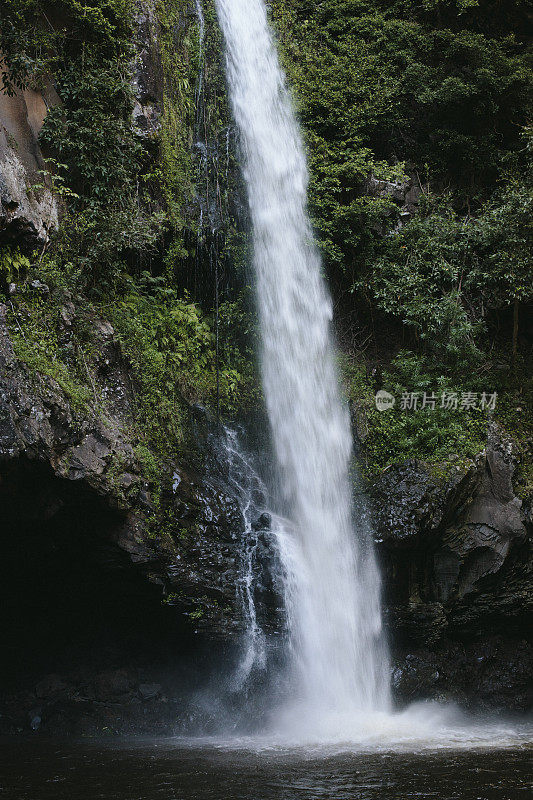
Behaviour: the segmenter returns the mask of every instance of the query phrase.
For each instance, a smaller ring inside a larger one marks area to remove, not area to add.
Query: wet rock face
[[[382,542],[389,543],[395,547],[408,547],[418,540],[422,528],[430,522],[435,510],[434,485],[429,475],[413,461],[401,466],[394,466],[384,474],[373,488],[372,498],[377,531]]]
[[[94,347],[89,384],[100,404],[75,407],[60,386],[48,375],[30,370],[17,359],[10,337],[5,304],[0,306],[0,525],[2,553],[0,568],[0,640],[9,643],[0,665],[0,732],[39,730],[51,733],[174,732],[178,711],[184,711],[183,688],[191,674],[180,675],[182,658],[194,652],[194,680],[201,679],[199,641],[208,641],[210,656],[233,646],[244,624],[237,596],[243,526],[242,513],[220,470],[211,469],[206,458],[207,423],[194,448],[192,438],[183,453],[169,454],[157,487],[137,457],[132,438],[132,380],[111,326],[100,317],[90,320]],[[67,298],[60,312],[64,327],[62,345],[67,350],[78,308]],[[262,605],[276,604],[267,594],[268,546],[263,544]],[[115,660],[105,655],[106,637],[122,648]],[[160,668],[170,661],[169,672],[181,678],[170,689]]]
[[[441,639],[448,637],[460,638],[504,632],[513,635],[527,634],[533,606],[533,567],[531,545],[531,526],[527,511],[514,493],[512,483],[515,461],[511,444],[496,427],[491,426],[486,449],[467,470],[460,471],[444,485],[438,483],[421,464],[411,463],[390,468],[372,488],[372,503],[379,550],[383,564],[387,620],[395,642],[436,646]]]
[[[120,418],[108,418],[105,423],[93,414],[80,415],[76,413],[57,383],[51,377],[41,374],[31,374],[16,358],[11,342],[6,321],[7,308],[0,304],[0,463],[6,473],[19,458],[48,464],[57,476],[71,481],[84,481],[100,495],[108,497],[116,507],[120,501],[119,494],[111,483],[109,472],[113,460],[118,458],[125,468],[138,473],[132,446],[122,431]],[[105,342],[100,343],[105,351]]]
[[[411,463],[389,469],[373,488],[372,499],[385,594],[385,621],[393,651],[392,688],[398,703],[427,699],[454,702],[474,710],[527,711],[533,706],[533,645],[531,641],[533,598],[533,565],[530,521],[527,511],[514,493],[512,480],[516,464],[511,445],[496,427],[490,429],[486,449],[468,469],[460,471],[444,485],[438,483],[421,464]]]
[[[512,484],[513,465],[511,447],[493,435],[486,454],[486,459],[478,490],[456,524],[447,528],[442,538],[441,545],[434,557],[436,580],[435,590],[439,600],[444,602],[453,597],[464,599],[469,593],[481,590],[483,581],[499,574],[509,560],[512,552],[526,541],[525,517],[522,512],[522,502],[514,496]],[[442,569],[443,563],[448,568]]]
[[[444,641],[434,649],[419,648],[396,657],[392,666],[391,682],[395,697],[401,703],[430,699],[447,702],[453,702],[476,711],[529,711],[533,706],[533,684],[531,680],[533,669],[533,645],[523,639],[507,639],[498,635],[487,639],[466,643]]]
[[[201,485],[197,479],[184,476],[172,505],[180,548],[170,569],[173,584],[179,587],[180,594],[184,594],[191,598],[191,615],[197,629],[213,628],[220,633],[237,633],[241,623],[238,612],[233,614],[239,575],[239,535],[244,526],[242,515],[236,500],[224,490],[223,486],[209,479]]]

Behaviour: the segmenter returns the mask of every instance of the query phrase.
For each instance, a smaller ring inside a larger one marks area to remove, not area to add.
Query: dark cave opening
[[[0,718],[13,719],[16,731],[25,730],[27,720],[38,719],[53,732],[55,717],[76,719],[107,706],[115,708],[114,727],[120,728],[118,706],[124,703],[138,715],[139,689],[158,698],[169,720],[184,703],[185,695],[198,687],[204,666],[208,670],[206,650],[181,608],[164,604],[162,586],[150,581],[145,571],[116,543],[116,533],[124,523],[124,514],[112,508],[86,484],[57,478],[48,465],[22,459],[0,473],[0,514],[2,537],[2,558],[0,564],[0,635],[3,649],[0,664]],[[152,717],[157,718],[158,710],[154,706]],[[147,705],[142,707],[144,721]]]

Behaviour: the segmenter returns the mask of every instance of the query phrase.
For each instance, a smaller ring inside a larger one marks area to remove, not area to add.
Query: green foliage
[[[102,238],[113,238],[116,250],[121,237],[126,250],[137,236],[142,247],[145,237],[139,234],[139,227],[147,227],[146,237],[151,240],[150,226],[159,222],[140,210],[137,194],[145,157],[142,146],[134,132],[131,122],[133,99],[131,86],[132,36],[132,6],[130,0],[98,0],[85,4],[72,0],[64,0],[45,10],[62,14],[63,32],[54,70],[56,84],[62,103],[49,110],[40,136],[42,144],[69,166],[65,170],[65,178],[78,195],[77,203],[71,195],[69,206],[71,213],[63,225],[66,240],[78,239],[79,266],[89,272],[87,284],[94,283],[94,273],[106,270],[106,259],[99,265],[100,247],[89,247],[98,227],[105,227]],[[73,258],[72,248],[67,248],[64,258]],[[125,229],[135,227],[135,233],[130,236]]]
[[[410,460],[420,461],[431,467],[435,474],[443,477],[448,476],[451,468],[464,466],[468,461],[482,450],[486,439],[487,422],[484,418],[474,412],[454,412],[445,410],[408,412],[396,408],[389,411],[373,413],[371,432],[364,446],[363,462],[365,473],[369,478],[393,463],[400,463]]]
[[[531,190],[533,170],[530,164],[528,169],[510,178],[498,194],[483,206],[476,217],[460,216],[454,210],[449,197],[434,198],[430,196],[423,198],[419,214],[395,235],[387,238],[382,247],[382,255],[369,267],[365,276],[356,286],[368,296],[372,296],[381,310],[400,319],[415,335],[423,350],[431,353],[452,372],[470,369],[482,361],[483,337],[487,335],[486,318],[489,312],[503,308],[515,301],[526,302],[533,300],[533,273],[531,263],[531,248],[533,244],[533,194]]]
[[[426,353],[437,376],[447,374],[456,380],[468,373],[476,383],[487,370],[488,316],[516,301],[531,301],[532,192],[531,147],[519,137],[531,111],[531,53],[517,39],[525,28],[525,7],[512,12],[517,21],[513,38],[498,3],[468,0],[400,0],[391,4],[374,0],[331,0],[315,4],[302,0],[274,0],[273,9],[283,53],[306,136],[311,170],[310,201],[317,234],[338,299],[351,290],[351,303],[364,315],[371,309],[372,327],[389,328],[394,338],[400,326],[414,360]],[[396,205],[385,197],[367,197],[366,181],[369,175],[390,181],[399,180],[406,161],[410,175],[423,190],[418,216],[398,230]],[[410,425],[423,424],[418,416]]]
[[[25,278],[30,267],[30,262],[27,256],[21,254],[19,250],[8,246],[0,248],[0,285],[7,286],[9,283],[18,281]]]
[[[86,55],[83,65],[77,60],[63,69],[57,84],[63,104],[49,110],[40,137],[41,141],[63,161],[69,163],[69,181],[79,194],[85,198],[105,203],[121,197],[126,191],[133,191],[134,183],[141,168],[142,152],[141,146],[133,132],[130,118],[133,102],[127,74],[120,63],[101,64],[97,50]]]
[[[131,85],[133,22],[133,0],[25,0],[21,3],[7,0],[1,10],[0,46],[5,54],[8,66],[4,82],[7,92],[52,75],[62,103],[49,109],[40,136],[42,146],[55,157],[47,161],[53,167],[45,176],[44,184],[68,205],[68,213],[62,222],[61,236],[51,245],[57,260],[71,263],[78,277],[78,288],[91,289],[106,282],[115,283],[117,273],[124,268],[132,252],[151,249],[159,232],[163,216],[143,210],[142,198],[146,191],[143,175],[147,158],[143,147],[132,126],[133,95]]]
[[[119,58],[129,51],[128,36],[131,30],[131,0],[4,0],[0,9],[0,46],[7,63],[7,69],[3,77],[3,90],[11,94],[31,82],[35,82],[62,65],[66,52],[71,56],[80,55],[84,59],[86,45],[92,45],[103,59]]]
[[[454,372],[482,358],[474,339],[483,324],[469,313],[471,306],[469,302],[477,284],[477,276],[470,270],[468,231],[471,221],[457,218],[447,205],[436,208],[426,216],[417,217],[395,236],[390,238],[384,246],[385,254],[375,262],[366,282],[360,282],[360,288],[373,295],[379,308],[391,315],[399,317],[406,326],[414,331],[424,347],[446,363]]]
[[[523,137],[525,144],[524,152],[526,162],[522,170],[511,173],[501,190],[483,209],[473,223],[471,236],[472,248],[476,255],[477,278],[480,291],[485,293],[485,302],[489,307],[496,308],[507,305],[513,301],[527,302],[533,300],[533,270],[531,256],[533,244],[533,129],[527,128]]]
[[[38,173],[41,177],[41,183],[31,185],[30,191],[38,191],[49,190],[54,196],[66,200],[70,199],[74,200],[79,199],[79,195],[72,191],[67,184],[65,177],[61,175],[60,170],[68,170],[67,165],[61,164],[54,159],[49,158],[46,163],[48,168],[39,170]]]
[[[2,76],[1,90],[12,96],[27,84],[31,75],[36,83],[49,68],[53,60],[54,47],[56,40],[56,31],[52,28],[37,24],[40,8],[39,0],[5,0],[0,7],[0,47],[6,63]]]
[[[96,296],[105,297],[107,293],[129,284],[125,271],[125,259],[139,253],[146,257],[156,252],[156,247],[164,217],[162,213],[147,214],[137,207],[131,198],[126,197],[123,204],[104,205],[92,204],[79,211],[71,210],[65,216],[56,239],[56,258],[61,258],[70,274],[71,286],[79,290],[89,290]]]
[[[346,281],[357,279],[364,264],[379,255],[382,232],[396,225],[394,206],[389,200],[365,197],[365,181],[371,171],[378,177],[391,180],[391,170],[407,160],[423,180],[431,179],[440,192],[451,184],[457,203],[465,204],[488,194],[509,153],[515,154],[519,147],[519,132],[531,107],[531,58],[512,38],[500,36],[498,28],[491,29],[492,10],[485,10],[486,29],[480,33],[480,18],[467,13],[473,2],[411,2],[381,3],[374,0],[325,0],[319,4],[302,0],[275,0],[272,5],[286,66],[306,135],[311,172],[310,201],[318,238],[326,255],[328,269],[339,292],[345,291]]]
[[[197,14],[191,14],[192,6],[184,0],[156,5],[158,22],[157,37],[161,57],[164,88],[164,112],[161,120],[160,161],[154,175],[161,185],[170,224],[171,241],[164,254],[164,264],[168,274],[182,290],[187,289],[194,298],[208,306],[215,305],[214,284],[215,260],[220,294],[224,297],[231,296],[235,286],[242,287],[242,231],[235,212],[241,196],[240,176],[230,135],[232,120],[227,97],[224,70],[224,47],[213,0],[202,0],[204,24],[202,29]]]
[[[375,390],[363,364],[353,357],[344,356],[341,360],[341,369],[347,395],[357,409],[356,416],[363,420],[367,432],[362,444],[361,457],[364,474],[369,480],[392,464],[413,460],[424,462],[443,478],[455,467],[463,465],[484,447],[487,423],[487,412],[473,409],[464,410],[442,409],[437,402],[435,409],[403,410],[400,401],[403,392],[412,392],[440,397],[441,392],[460,392],[463,387],[435,374],[424,360],[407,353],[401,353],[384,374],[382,388],[394,395],[397,400],[394,408],[379,412],[374,404]]]
[[[146,293],[142,294],[135,290],[105,309],[114,326],[133,369],[135,378],[136,424],[139,438],[155,446],[161,452],[168,450],[169,442],[179,444],[182,440],[182,426],[185,401],[210,405],[214,410],[217,399],[217,371],[214,322],[204,315],[194,303],[178,297],[175,290],[164,285],[162,279],[154,279],[145,272]],[[219,365],[218,385],[219,397],[223,413],[230,415],[252,403],[257,398],[252,364],[245,355],[239,355],[236,347],[228,347]]]
[[[532,478],[527,444],[533,433],[533,425],[530,412],[533,398],[533,383],[526,362],[522,360],[515,372],[496,369],[475,375],[467,372],[450,377],[437,361],[408,351],[401,351],[388,365],[384,365],[378,385],[370,375],[361,355],[345,354],[340,357],[341,376],[362,438],[360,455],[364,475],[369,481],[393,464],[413,460],[425,463],[437,478],[446,479],[456,468],[464,469],[485,446],[488,420],[496,421],[516,443],[517,451],[522,454],[522,467],[518,477],[517,487],[524,496],[530,491]],[[375,407],[376,388],[387,390],[397,400],[393,408],[383,411]],[[462,393],[477,392],[477,408],[461,406]],[[496,392],[495,409],[481,408],[480,397],[484,391],[488,396]],[[401,407],[403,393],[418,395],[417,409]],[[458,407],[442,407],[442,393],[458,395]],[[424,392],[427,398],[436,397],[435,408],[423,407]]]

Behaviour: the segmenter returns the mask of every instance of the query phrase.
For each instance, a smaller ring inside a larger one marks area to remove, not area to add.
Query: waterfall
[[[292,525],[277,534],[285,573],[285,592],[291,649],[293,710],[298,707],[308,719],[322,720],[327,714],[357,714],[389,707],[388,667],[382,643],[379,576],[366,526],[355,520],[349,471],[352,451],[349,414],[341,398],[330,331],[333,305],[321,275],[321,260],[315,247],[306,208],[308,177],[303,144],[269,26],[264,0],[216,0],[217,12],[226,43],[228,84],[234,116],[240,133],[243,168],[252,220],[256,285],[262,343],[262,375],[285,513]]]

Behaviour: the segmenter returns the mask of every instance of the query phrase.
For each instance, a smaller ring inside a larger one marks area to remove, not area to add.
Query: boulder
[[[107,670],[97,675],[94,682],[95,694],[97,700],[105,702],[114,700],[124,697],[122,696],[132,694],[136,686],[136,677],[131,670],[123,669],[117,669],[115,670]]]

